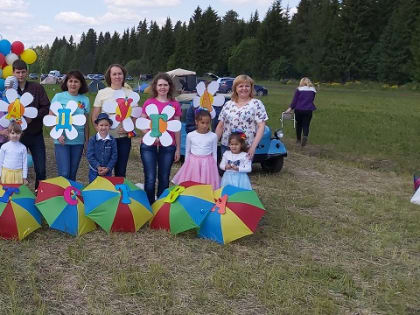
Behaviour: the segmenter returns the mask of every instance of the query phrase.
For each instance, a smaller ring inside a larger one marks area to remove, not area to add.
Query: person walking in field
[[[314,100],[316,95],[316,90],[313,84],[309,78],[305,77],[300,80],[299,86],[296,90],[292,102],[286,112],[289,113],[294,110],[296,122],[296,143],[301,144],[302,147],[306,145],[308,140],[310,124],[312,117],[313,111],[317,109],[314,104]],[[303,137],[301,136],[303,131]]]

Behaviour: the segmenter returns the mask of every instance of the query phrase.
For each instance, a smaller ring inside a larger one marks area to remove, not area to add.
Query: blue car
[[[269,126],[265,126],[263,136],[254,154],[253,163],[260,163],[264,170],[270,172],[279,172],[283,166],[284,159],[287,155],[287,150],[284,144],[281,140],[281,133],[277,132],[273,134]],[[191,118],[187,118],[188,110],[192,107],[192,102],[181,102],[182,110],[183,113],[181,119],[182,124],[181,135],[181,156],[185,156],[186,136],[189,131],[191,131]],[[216,125],[214,122],[218,122],[218,115],[221,110],[221,106],[216,115],[216,117],[212,124],[214,130]],[[218,153],[219,161],[221,158],[220,149],[218,149]]]
[[[227,79],[229,80],[225,80],[220,83],[218,92],[221,93],[228,93],[232,92],[233,81],[235,81],[232,79]],[[254,88],[256,95],[261,96],[269,95],[268,94],[268,89],[260,85],[256,85],[255,83]]]

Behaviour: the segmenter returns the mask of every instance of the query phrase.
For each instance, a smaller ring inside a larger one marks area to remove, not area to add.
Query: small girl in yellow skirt
[[[0,149],[0,166],[1,184],[28,184],[27,177],[28,170],[27,165],[27,148],[19,141],[22,134],[22,129],[20,125],[16,121],[12,121],[8,127],[8,135],[9,141],[3,144]]]

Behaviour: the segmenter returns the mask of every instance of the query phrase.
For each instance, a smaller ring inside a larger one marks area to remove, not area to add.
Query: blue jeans
[[[77,172],[83,151],[83,144],[77,145],[67,145],[55,144],[55,155],[57,167],[58,176],[62,176],[68,179],[75,181]]]
[[[176,149],[176,146],[172,145],[167,147],[161,146],[155,146],[153,145],[149,146],[142,143],[140,146],[140,153],[144,171],[144,188],[151,205],[155,200],[155,190],[156,174],[157,172],[158,183],[157,196],[160,196],[165,189],[169,187],[169,179],[171,167],[173,163]]]
[[[114,168],[114,172],[115,176],[119,176],[124,177],[126,176],[126,170],[129,158],[129,156],[131,148],[131,138],[125,137],[121,137],[123,138],[116,138],[118,156],[117,161]]]
[[[32,155],[36,177],[35,184],[35,189],[38,189],[39,181],[46,179],[46,154],[44,138],[42,133],[35,135],[23,133],[20,141],[29,149]]]

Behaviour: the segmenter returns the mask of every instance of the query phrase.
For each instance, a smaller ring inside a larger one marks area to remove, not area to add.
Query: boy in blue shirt
[[[89,164],[89,182],[91,182],[98,176],[112,176],[112,172],[117,160],[117,149],[116,140],[108,133],[112,124],[112,121],[106,113],[100,113],[95,121],[97,133],[89,139],[87,152],[87,156]]]

